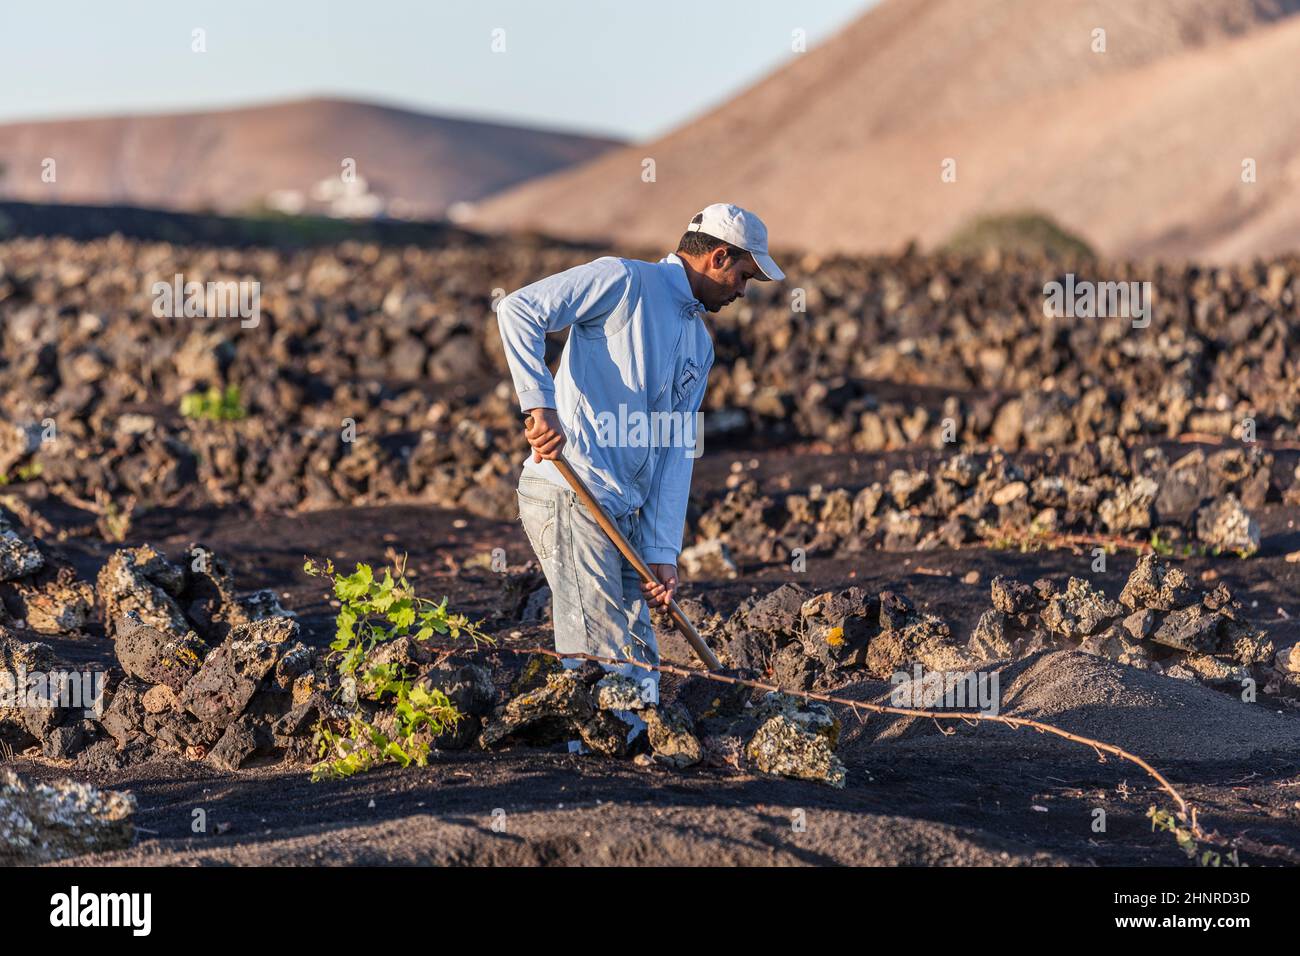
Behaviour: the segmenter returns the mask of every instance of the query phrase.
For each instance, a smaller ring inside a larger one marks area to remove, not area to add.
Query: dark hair
[[[694,256],[707,255],[721,245],[726,248],[728,259],[734,260],[747,255],[746,251],[734,245],[700,231],[687,231],[681,237],[676,252]]]

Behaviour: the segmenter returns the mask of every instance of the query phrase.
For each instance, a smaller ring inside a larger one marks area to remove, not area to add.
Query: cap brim
[[[764,253],[751,253],[755,261],[766,280],[782,281],[786,276],[770,256]]]

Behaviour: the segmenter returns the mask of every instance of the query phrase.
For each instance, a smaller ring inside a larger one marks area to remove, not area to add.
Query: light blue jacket
[[[617,517],[641,509],[642,557],[649,563],[675,564],[681,546],[694,459],[703,447],[696,425],[715,351],[704,320],[705,306],[693,296],[682,261],[673,253],[656,263],[607,256],[556,274],[513,292],[498,304],[497,321],[521,409],[556,408],[566,435],[563,455],[609,513]],[[544,334],[572,327],[554,378],[544,362]],[[550,460],[535,464],[530,452],[523,469],[567,488],[568,484]],[[638,419],[657,423],[639,433],[635,427],[610,431],[611,422],[635,423]],[[664,421],[690,422],[690,432],[674,426],[673,439],[665,443]],[[653,416],[674,411],[676,416]]]

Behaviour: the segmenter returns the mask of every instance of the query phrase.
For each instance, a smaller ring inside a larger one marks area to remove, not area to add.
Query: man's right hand
[[[531,427],[525,428],[525,436],[534,451],[533,461],[539,464],[543,459],[554,460],[559,458],[566,439],[561,426],[557,411],[552,408],[535,408],[530,413],[532,420]]]

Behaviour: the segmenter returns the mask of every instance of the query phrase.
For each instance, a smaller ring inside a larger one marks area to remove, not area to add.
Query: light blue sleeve
[[[631,273],[626,264],[616,257],[603,257],[592,262],[569,269],[526,286],[505,297],[497,306],[497,320],[502,342],[521,409],[525,411],[540,407],[555,408],[555,382],[545,362],[545,335],[579,323],[596,322],[606,317],[618,307],[627,292]]]
[[[694,461],[703,447],[703,437],[695,415],[701,408],[712,363],[711,359],[681,411],[690,412],[694,448],[671,445],[661,450],[656,463],[648,495],[641,509],[642,535],[642,557],[649,564],[676,564],[682,543]]]

